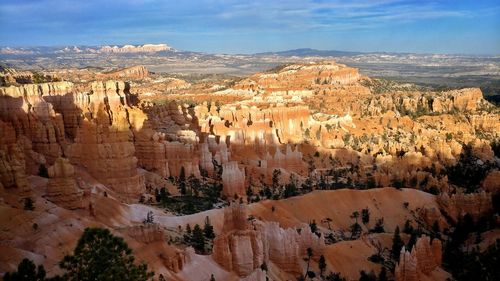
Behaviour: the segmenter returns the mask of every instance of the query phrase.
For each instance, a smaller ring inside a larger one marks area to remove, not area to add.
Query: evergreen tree
[[[378,277],[378,281],[388,281],[387,272],[386,268],[384,267],[383,266],[380,272]]]
[[[362,213],[361,215],[362,217],[362,221],[364,225],[365,223],[365,225],[369,223],[370,217],[370,213],[368,208],[364,208],[366,209],[362,209]]]
[[[131,250],[123,239],[124,238],[113,236],[109,230],[100,228],[86,228],[83,234],[79,240],[73,254],[65,256],[59,265],[65,272],[63,279],[68,281],[91,280],[107,281],[108,280],[118,280],[139,281],[148,280],[155,275],[153,272],[148,272],[147,264],[135,265],[134,263],[135,259]]]
[[[411,250],[416,243],[416,242],[418,238],[417,231],[413,231],[411,234],[410,238],[408,242],[407,247],[408,251],[412,251]]]
[[[272,181],[272,186],[273,190],[274,190],[278,189],[280,180],[281,172],[281,170],[279,169],[275,169],[273,170]]]
[[[210,281],[215,281],[216,280],[213,274],[211,274]]]
[[[318,266],[320,270],[320,276],[323,276],[323,274],[325,270],[327,265],[326,262],[324,255],[321,255],[318,262]]]
[[[328,276],[326,276],[325,280],[330,281],[346,281],[346,278],[342,277],[340,273],[331,272]]]
[[[404,233],[409,234],[413,233],[414,230],[410,220],[406,220],[403,230]]]
[[[196,224],[193,229],[192,234],[192,245],[196,251],[200,253],[204,253],[205,251],[205,237],[203,231],[199,225],[197,224]]]
[[[359,281],[376,281],[377,279],[374,272],[372,270],[370,273],[366,273],[363,269],[361,272],[360,270],[360,276]]]
[[[400,252],[404,244],[403,240],[401,239],[399,226],[397,226],[394,233],[393,239],[393,243],[391,253],[392,256],[395,261],[399,261]]]
[[[42,264],[38,266],[38,269],[35,265],[31,260],[25,258],[20,262],[18,266],[17,271],[13,272],[6,272],[2,280],[7,281],[41,281],[48,280],[44,277],[46,276],[46,272]]]
[[[384,220],[385,219],[381,218],[377,220],[376,221],[374,228],[373,227],[372,232],[377,233],[383,233],[385,232],[384,225]]]
[[[153,224],[154,222],[154,216],[152,211],[148,211],[147,216],[144,220],[143,223],[146,224]]]
[[[33,203],[34,203],[32,199],[30,198],[32,197],[28,197],[24,199],[24,210],[26,210],[33,211],[35,208]]]
[[[313,221],[309,223],[310,229],[312,233],[316,233],[318,229],[315,220],[313,220]]]
[[[359,223],[355,222],[356,223],[352,224],[350,228],[351,232],[351,239],[357,239],[361,233],[362,231],[361,225]]]
[[[260,267],[262,271],[268,271],[268,268],[266,262],[263,262]]]
[[[206,238],[209,239],[214,239],[215,237],[214,229],[210,222],[208,215],[205,220],[205,223],[203,231]]]

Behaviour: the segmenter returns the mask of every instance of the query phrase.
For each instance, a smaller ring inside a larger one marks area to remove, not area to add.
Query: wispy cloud
[[[363,32],[383,33],[389,30],[404,27],[418,31],[420,26],[430,23],[442,23],[446,25],[459,21],[468,21],[473,26],[482,22],[485,17],[489,17],[490,25],[499,24],[500,10],[497,0],[478,1],[474,0],[354,0],[350,1],[336,0],[195,0],[188,1],[175,0],[2,0],[0,4],[0,45],[34,42],[58,44],[64,42],[86,43],[105,41],[120,43],[143,40],[168,41],[180,38],[179,42],[189,45],[198,44],[196,36],[201,36],[205,40],[220,40],[226,38],[232,42],[238,42],[237,38],[246,45],[252,40],[263,40],[262,35],[268,36],[266,44],[273,43],[272,39],[280,44],[300,42],[316,34],[321,38],[338,33]],[[498,41],[500,34],[487,34]],[[190,35],[192,43],[187,43]]]

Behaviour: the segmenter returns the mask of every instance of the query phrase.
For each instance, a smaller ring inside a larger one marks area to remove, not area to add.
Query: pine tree
[[[209,239],[214,239],[215,237],[214,229],[210,222],[210,220],[208,216],[207,216],[205,220],[205,223],[203,231],[206,238]]]
[[[366,209],[362,209],[362,213],[361,215],[362,217],[362,221],[364,225],[365,223],[365,225],[369,223],[370,217],[370,213],[368,208],[364,208]]]
[[[384,267],[383,266],[378,276],[378,281],[388,281],[387,272],[386,268]]]
[[[146,224],[153,224],[154,222],[154,216],[152,211],[148,211],[147,216],[144,220],[143,223]]]
[[[312,233],[316,233],[318,229],[315,220],[313,220],[313,221],[309,223],[310,229]]]
[[[205,237],[203,231],[199,225],[197,224],[196,224],[193,229],[192,234],[192,244],[195,250],[200,253],[204,253],[205,251]]]
[[[26,210],[33,211],[35,208],[33,203],[34,203],[32,199],[29,197],[28,197],[24,199],[24,210]]]
[[[313,255],[313,251],[311,247],[307,248],[306,253],[307,251],[307,266],[306,271],[303,278],[305,280],[307,275],[309,272],[310,262]]]
[[[391,253],[392,256],[395,261],[399,261],[400,252],[404,244],[403,240],[401,239],[399,226],[397,226],[394,233],[393,239],[393,243]]]
[[[42,264],[38,266],[38,269],[35,265],[31,260],[25,258],[20,262],[18,266],[17,271],[13,272],[6,272],[2,280],[7,281],[41,281],[45,280],[46,272]]]
[[[134,263],[135,259],[131,250],[123,239],[123,238],[112,235],[109,230],[100,228],[86,228],[83,234],[79,240],[72,255],[65,256],[59,265],[65,272],[63,279],[68,281],[87,280],[115,280],[138,281],[148,280],[155,275],[153,272],[148,272],[147,265],[143,264],[137,265]]]
[[[273,171],[272,180],[272,184],[273,190],[276,190],[279,186],[280,178],[281,174],[281,170],[279,169],[274,169]]]
[[[385,232],[384,225],[384,219],[382,218],[378,219],[377,219],[374,227],[371,231],[375,233],[383,233]]]
[[[323,276],[323,274],[325,270],[327,265],[326,262],[324,255],[321,255],[318,262],[318,266],[320,270],[320,276]]]

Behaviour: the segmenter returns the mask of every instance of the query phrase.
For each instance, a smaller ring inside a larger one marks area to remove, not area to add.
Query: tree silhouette
[[[325,270],[327,265],[326,262],[324,255],[321,255],[318,262],[318,266],[320,270],[320,276],[323,276],[323,274]]]
[[[203,231],[199,225],[197,224],[196,224],[193,229],[192,234],[192,244],[195,250],[200,253],[204,253],[205,251],[205,237]]]
[[[79,240],[73,254],[65,256],[59,265],[65,272],[63,276],[64,280],[72,281],[87,280],[116,280],[139,281],[147,280],[154,276],[154,272],[148,272],[146,264],[135,265],[132,251],[121,237],[117,237],[112,235],[109,230],[100,228],[86,228],[83,234]]]
[[[34,203],[32,199],[30,198],[32,197],[28,197],[24,199],[24,210],[26,210],[33,211],[35,208],[33,203]]]
[[[17,271],[13,272],[6,272],[2,280],[7,281],[40,281],[49,280],[45,278],[46,272],[42,264],[38,266],[38,269],[35,265],[31,260],[25,258],[20,262],[18,266]]]
[[[361,212],[362,219],[362,223],[365,225],[369,223],[370,217],[370,213],[368,208],[364,208],[366,209],[362,209],[362,214]]]
[[[207,216],[205,220],[205,223],[203,231],[204,232],[204,236],[208,239],[214,239],[215,237],[214,229],[210,222],[210,220],[208,216]]]
[[[313,256],[313,252],[312,248],[308,247],[306,251],[307,253],[307,259],[306,257],[307,263],[307,267],[305,272],[304,275],[303,279],[305,280],[308,275],[310,265],[311,257]]]
[[[392,256],[395,261],[399,261],[400,252],[403,246],[404,246],[404,242],[402,240],[400,235],[400,231],[399,226],[397,226],[394,233],[393,239],[393,243],[391,253]]]

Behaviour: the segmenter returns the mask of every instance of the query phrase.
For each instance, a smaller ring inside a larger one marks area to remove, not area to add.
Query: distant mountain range
[[[186,55],[205,55],[212,56],[217,54],[190,51],[184,50],[178,50],[166,44],[145,44],[143,45],[122,45],[82,46],[52,46],[48,47],[44,46],[30,47],[0,47],[0,56],[6,57],[27,56],[49,56],[65,54],[71,55],[78,54],[138,54],[145,53],[161,55],[164,54],[168,56],[174,53]],[[359,52],[331,50],[320,50],[309,48],[299,48],[290,50],[271,52],[264,52],[252,54],[240,54],[246,56],[253,56],[264,57],[268,56],[287,57],[350,57],[368,55],[374,55],[383,57],[388,56],[415,56],[419,57],[426,56],[431,56],[436,58],[461,56],[472,57],[483,57],[498,58],[498,56],[460,55],[432,54],[398,53],[399,52]]]
[[[37,55],[60,54],[83,54],[87,53],[94,54],[108,54],[113,53],[118,54],[141,53],[154,53],[166,51],[176,51],[175,49],[166,44],[145,44],[143,45],[125,45],[117,46],[119,45],[110,46],[106,45],[102,46],[72,46],[50,47],[6,47],[0,48],[0,54],[5,55]]]
[[[257,53],[254,55],[267,56],[271,55],[284,56],[296,56],[300,57],[311,56],[334,57],[339,56],[352,56],[362,54],[364,53],[359,52],[350,52],[346,51],[328,50],[320,50],[308,48],[299,48],[301,49],[285,50],[287,51],[269,52]]]

